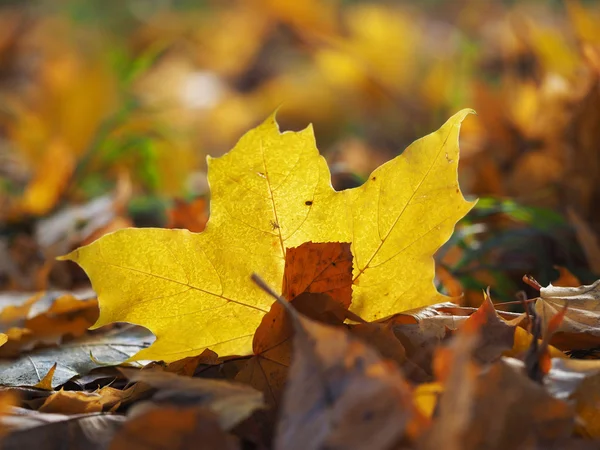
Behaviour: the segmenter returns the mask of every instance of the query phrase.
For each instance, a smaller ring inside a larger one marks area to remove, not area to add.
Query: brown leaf
[[[274,303],[269,312],[265,316],[255,334],[253,342],[255,356],[249,359],[246,365],[236,376],[236,381],[244,382],[265,393],[266,403],[274,407],[279,405],[290,364],[293,346],[292,342],[293,330],[292,324],[283,307],[278,303]],[[309,293],[303,293],[292,300],[291,304],[299,311],[315,320],[334,325],[341,325],[344,321],[346,314],[339,304],[325,294]]]
[[[73,414],[80,414],[113,410],[113,408],[118,407],[123,399],[127,397],[130,391],[116,389],[106,386],[93,392],[79,391],[66,391],[62,389],[45,398],[38,411],[48,413]]]
[[[444,393],[439,401],[438,414],[429,433],[425,435],[421,446],[422,450],[443,448],[450,450],[491,449],[531,449],[535,443],[551,442],[558,439],[568,439],[572,431],[574,419],[572,408],[561,400],[553,399],[544,388],[527,377],[520,362],[512,359],[501,360],[482,373],[472,359],[477,346],[478,329],[472,330],[467,326],[460,330],[452,347],[441,352],[436,360],[436,373],[444,388]]]
[[[66,448],[77,450],[103,450],[107,447],[113,435],[125,419],[123,416],[99,413],[72,415],[42,413],[21,408],[13,408],[10,414],[0,417],[0,426],[9,431],[2,440],[2,450],[16,450],[42,448],[52,450],[60,450]]]
[[[347,309],[350,305],[352,296],[352,256],[349,243],[332,242],[328,243],[319,243],[307,242],[296,248],[287,248],[283,282],[283,297],[290,300],[305,292],[327,294],[335,301],[342,305]]]
[[[172,373],[185,376],[193,376],[199,365],[215,365],[219,364],[218,355],[214,352],[206,348],[199,356],[189,357],[168,364],[165,370]]]
[[[228,430],[251,415],[254,411],[264,406],[262,393],[249,386],[239,383],[235,383],[228,381],[186,377],[163,371],[121,369],[124,374],[132,381],[142,382],[160,390],[153,398],[154,402],[189,405],[191,401],[197,406],[205,407],[212,411],[216,414],[223,429]]]
[[[296,248],[287,249],[283,287],[284,297],[292,300],[292,305],[299,311],[313,319],[335,325],[341,325],[346,318],[362,321],[347,310],[351,300],[352,272],[352,256],[349,243],[317,243],[307,242]],[[234,379],[248,384],[265,393],[266,403],[274,407],[279,405],[291,358],[293,327],[283,307],[279,303],[274,303],[256,331],[253,340],[253,356]]]
[[[555,332],[572,333],[585,333],[600,337],[600,279],[592,284],[576,287],[558,287],[551,284],[547,287],[540,288],[540,297],[536,302],[535,307],[542,320],[542,326],[546,330],[551,319],[559,313],[563,308],[565,304],[569,306],[565,314],[564,319]]]
[[[93,292],[90,289],[71,294],[60,291],[52,291],[34,295],[21,305],[17,297],[14,305],[6,306],[2,311],[0,318],[0,330],[12,329],[8,336],[8,342],[0,348],[0,357],[17,357],[24,351],[29,351],[39,346],[57,345],[67,336],[71,338],[82,336],[95,321],[98,315],[97,301]],[[8,302],[10,297],[4,297]]]
[[[509,325],[503,319],[499,317],[491,300],[488,294],[484,294],[484,300],[479,309],[467,319],[465,326],[473,321],[477,321],[481,323],[480,334],[477,345],[474,351],[474,356],[477,361],[481,363],[490,363],[500,358],[503,352],[512,349],[514,344],[515,325]]]
[[[212,449],[234,450],[240,448],[236,439],[222,430],[217,416],[209,410],[196,407],[186,407],[168,406],[159,408],[146,408],[141,411],[134,411],[116,435],[109,448],[111,450],[139,450],[152,449],[177,450]]]
[[[302,316],[286,303],[285,307],[293,320],[295,330],[294,341],[294,354],[288,382],[284,396],[275,445],[277,449],[363,448],[378,449],[388,448],[403,436],[410,421],[416,414],[409,387],[396,367],[385,363],[375,351],[342,329],[323,325]]]

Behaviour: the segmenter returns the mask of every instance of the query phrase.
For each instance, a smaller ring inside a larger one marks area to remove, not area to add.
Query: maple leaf
[[[353,297],[351,310],[366,320],[381,318],[408,309],[446,300],[433,286],[434,267],[433,254],[450,236],[455,224],[474,205],[464,200],[457,181],[459,126],[471,110],[463,110],[452,117],[437,131],[415,142],[399,156],[375,170],[364,185],[354,189],[338,192],[331,189],[329,168],[316,149],[311,125],[302,131],[280,133],[274,115],[242,137],[233,150],[218,159],[208,158],[208,180],[211,187],[211,215],[204,232],[196,234],[181,230],[145,229],[126,229],[108,235],[63,257],[76,262],[86,270],[99,297],[100,315],[94,329],[117,320],[144,325],[158,337],[154,344],[136,355],[133,359],[161,359],[170,361],[197,354],[208,347],[220,354],[247,354],[251,352],[252,336],[273,301],[250,282],[250,274],[257,270],[269,285],[282,286],[286,249],[307,242],[350,242],[353,256]]]

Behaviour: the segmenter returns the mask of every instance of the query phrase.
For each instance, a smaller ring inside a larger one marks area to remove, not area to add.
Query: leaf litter
[[[328,169],[316,150],[311,128],[298,133],[279,133],[273,117],[245,136],[230,154],[210,162],[209,173],[213,195],[209,223],[195,223],[181,203],[171,217],[172,226],[188,221],[200,234],[180,230],[128,229],[110,234],[67,255],[85,268],[97,293],[72,293],[4,294],[0,316],[5,342],[0,348],[0,442],[4,448],[44,445],[48,448],[197,448],[200,441],[206,448],[297,448],[412,449],[595,448],[600,432],[597,428],[600,368],[596,361],[572,360],[559,348],[584,351],[596,342],[597,282],[590,286],[573,286],[576,279],[563,271],[560,279],[570,287],[542,287],[534,309],[525,314],[498,311],[487,292],[479,308],[456,305],[434,290],[432,256],[472,204],[463,199],[457,182],[458,132],[466,111],[453,116],[440,130],[416,142],[399,157],[375,171],[361,189],[337,192],[330,189]],[[193,206],[204,213],[204,202]],[[244,195],[245,204],[234,201]]]

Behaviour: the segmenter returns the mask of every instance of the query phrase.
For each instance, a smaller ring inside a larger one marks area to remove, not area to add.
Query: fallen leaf
[[[498,315],[489,294],[484,294],[484,300],[480,308],[467,319],[465,326],[471,321],[477,321],[481,323],[480,333],[477,345],[473,353],[474,358],[481,364],[490,363],[500,358],[504,352],[513,348],[516,324],[510,325]]]
[[[9,432],[2,438],[2,449],[19,450],[27,448],[42,448],[52,450],[58,450],[66,448],[77,450],[102,450],[106,449],[115,433],[126,419],[122,416],[100,413],[73,415],[43,413],[14,407],[9,414],[0,417],[0,425]]]
[[[219,364],[218,355],[210,350],[207,349],[199,355],[194,357],[188,357],[181,360],[175,361],[167,365],[166,371],[180,375],[189,376],[193,376],[199,365],[215,365]]]
[[[48,391],[53,391],[52,383],[53,381],[57,366],[57,363],[54,363],[43,378],[35,385],[32,387]]]
[[[410,421],[418,414],[412,403],[412,393],[398,368],[385,362],[375,351],[342,329],[321,324],[299,314],[285,299],[269,289],[263,281],[254,276],[255,280],[276,298],[289,315],[294,327],[294,353],[278,422],[274,449],[364,448],[377,449],[388,448],[403,436]]]
[[[42,404],[36,409],[40,412],[49,413],[72,414],[82,414],[96,412],[108,411],[118,406],[127,395],[126,391],[112,388],[107,386],[93,392],[79,391],[66,391],[62,389],[45,398]]]
[[[600,279],[592,284],[576,287],[559,287],[551,285],[540,288],[540,296],[535,305],[536,310],[542,319],[543,328],[547,328],[550,321],[555,316],[567,305],[568,307],[563,320],[556,332],[571,333],[581,333],[590,334],[594,336],[600,336]]]
[[[155,343],[132,358],[171,361],[198,354],[208,347],[220,354],[248,354],[251,350],[252,335],[271,305],[270,299],[249,281],[249,275],[258,267],[269,285],[282,286],[285,250],[308,241],[319,242],[330,241],[351,242],[354,260],[352,311],[368,320],[385,317],[400,311],[445,300],[433,286],[434,266],[432,255],[450,235],[455,223],[474,205],[463,199],[457,182],[458,134],[461,122],[470,111],[464,110],[452,116],[438,131],[415,142],[398,157],[375,170],[362,187],[336,193],[330,186],[328,167],[315,148],[312,127],[300,132],[279,133],[274,115],[243,137],[232,151],[217,159],[209,159],[209,181],[212,191],[210,218],[204,233],[194,234],[182,230],[130,229],[112,233],[63,257],[80,264],[91,279],[100,300],[100,316],[94,328],[119,320],[144,325],[158,337]]]
[[[573,429],[574,417],[572,408],[566,403],[553,397],[539,384],[529,379],[525,374],[523,363],[513,359],[502,359],[483,372],[474,361],[474,353],[477,347],[478,337],[485,319],[471,323],[461,329],[450,347],[440,349],[435,360],[436,376],[442,385],[443,389],[431,430],[425,434],[419,448],[423,450],[442,448],[450,450],[528,448],[534,445],[569,438]]]
[[[392,323],[385,323],[387,324],[373,323],[358,324],[350,329],[351,334],[379,352],[382,357],[389,359],[395,362],[401,367],[407,361],[406,352],[403,346],[394,333]]]
[[[349,243],[317,243],[307,242],[298,247],[287,250],[283,286],[284,297],[291,301],[294,307],[310,318],[334,325],[341,325],[349,315],[347,309],[351,302],[352,268],[352,257]],[[235,379],[248,384],[263,392],[268,405],[278,407],[291,360],[293,327],[283,307],[275,302],[261,322],[254,335],[253,342],[254,355],[237,375]]]
[[[349,243],[332,242],[324,244],[320,243],[306,242],[298,247],[286,249],[282,296],[290,301],[300,294],[307,292],[314,293],[327,294],[335,301],[347,309],[350,305],[352,298],[352,256]]]
[[[203,406],[216,414],[219,423],[224,430],[229,430],[234,426],[251,415],[254,411],[264,406],[262,393],[246,385],[223,380],[184,377],[169,372],[157,371],[122,369],[123,373],[132,381],[142,382],[160,390],[153,398],[154,402],[188,405],[193,402],[196,406]]]
[[[222,430],[216,415],[207,409],[192,407],[165,406],[158,408],[152,408],[141,411],[134,411],[115,436],[110,445],[109,450],[144,450],[149,448],[156,449],[173,450],[214,449],[233,450],[241,448],[236,439]]]
[[[600,400],[600,361],[561,359],[553,359],[551,369],[544,380],[545,385],[556,398],[573,402],[579,419],[576,424],[576,429],[580,435],[596,439],[600,437],[600,411],[598,407]]]
[[[0,370],[2,374],[1,384],[7,386],[34,386],[41,381],[54,364],[58,364],[51,382],[53,388],[63,384],[75,376],[86,374],[91,370],[105,363],[114,365],[118,364],[148,345],[152,340],[152,335],[142,328],[134,327],[129,328],[119,329],[96,335],[87,336],[55,348],[49,348],[41,349],[28,353],[13,361],[0,361]]]

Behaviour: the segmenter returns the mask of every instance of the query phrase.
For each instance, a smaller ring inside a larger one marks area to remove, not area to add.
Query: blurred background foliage
[[[461,136],[461,185],[466,196],[481,197],[477,207],[459,226],[453,239],[437,254],[439,288],[455,296],[465,290],[464,304],[479,304],[482,289],[489,285],[497,299],[513,299],[523,274],[531,273],[544,285],[559,276],[554,266],[565,266],[585,283],[600,275],[600,145],[600,7],[596,1],[510,1],[490,0],[422,1],[140,0],[2,1],[0,9],[0,288],[26,289],[73,285],[78,276],[54,264],[52,257],[115,229],[130,225],[184,227],[201,232],[208,213],[205,156],[226,153],[243,133],[281,106],[278,116],[282,129],[298,130],[313,122],[319,147],[330,163],[336,189],[357,186],[376,166],[400,153],[410,142],[438,128],[453,112],[471,106],[479,114],[466,119]]]

